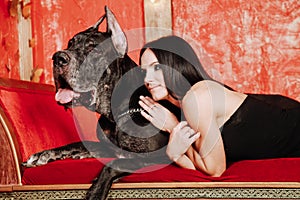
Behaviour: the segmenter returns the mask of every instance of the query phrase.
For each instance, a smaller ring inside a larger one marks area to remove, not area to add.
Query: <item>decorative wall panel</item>
[[[280,93],[294,98],[300,101],[300,1],[296,0],[264,1],[259,0],[243,1],[231,0],[227,1],[223,0],[172,0],[173,16],[173,29],[180,35],[198,43],[194,47],[201,55],[201,59],[207,71],[215,78],[242,92],[261,93]]]

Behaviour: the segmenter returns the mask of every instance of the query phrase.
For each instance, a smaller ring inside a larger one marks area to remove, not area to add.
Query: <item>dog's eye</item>
[[[92,40],[86,40],[85,45],[86,48],[94,48],[95,46],[95,42]]]
[[[73,46],[75,41],[73,40],[75,39],[70,39],[72,40],[69,40],[67,48],[69,48]]]

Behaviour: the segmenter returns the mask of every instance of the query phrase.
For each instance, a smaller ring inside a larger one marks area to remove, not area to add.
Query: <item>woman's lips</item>
[[[155,86],[147,88],[150,90],[148,91],[152,91],[159,87],[160,86]]]

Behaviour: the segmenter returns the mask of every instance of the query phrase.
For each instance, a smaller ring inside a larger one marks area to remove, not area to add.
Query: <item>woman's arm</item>
[[[200,133],[195,132],[194,130],[189,127],[186,121],[182,121],[171,131],[169,140],[166,152],[169,158],[173,161],[178,165],[182,167],[191,169],[195,169],[195,167],[192,161],[185,154],[188,150],[189,149],[194,147],[190,146],[200,137]]]
[[[178,158],[179,159],[175,161],[176,164],[181,167],[184,168],[196,170],[195,166],[188,156],[184,154]]]
[[[209,81],[202,81],[197,84],[191,88],[191,89],[185,96],[182,102],[182,106],[186,119],[188,123],[196,132],[200,132],[201,136],[195,143],[195,149],[187,152],[187,155],[191,160],[194,164],[196,168],[212,176],[219,176],[225,171],[226,167],[226,161],[224,148],[223,143],[219,129],[219,126],[217,122],[218,117],[224,116],[225,108],[225,92],[221,86],[213,82]]]
[[[143,109],[144,109],[148,112],[141,112],[142,116],[149,120],[153,125],[162,130],[166,131],[170,133],[170,137],[166,152],[170,159],[180,166],[184,168],[195,169],[195,167],[192,161],[185,154],[189,148],[192,148],[191,145],[193,143],[199,138],[200,134],[197,133],[188,126],[186,121],[180,122],[179,124],[175,115],[165,108],[153,100],[149,97],[140,96],[141,101],[139,103]]]

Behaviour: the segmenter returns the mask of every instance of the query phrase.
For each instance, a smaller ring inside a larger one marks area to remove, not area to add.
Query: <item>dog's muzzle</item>
[[[68,65],[69,65],[71,59],[68,54],[63,51],[59,51],[55,53],[52,58],[54,67],[60,68],[61,72],[62,70],[62,68]]]
[[[74,90],[69,84],[65,77],[65,73],[68,73],[68,66],[70,65],[71,57],[64,51],[58,51],[52,57],[55,76],[55,80],[57,92],[56,91],[55,99],[59,104],[65,106],[65,107],[76,106],[81,106],[79,105],[85,106],[88,108],[93,108],[95,103],[95,99],[96,91],[92,90],[84,92],[80,92],[74,91]]]

